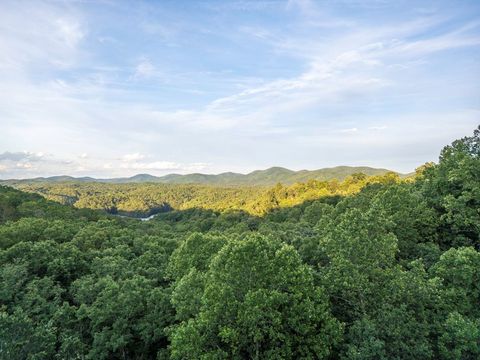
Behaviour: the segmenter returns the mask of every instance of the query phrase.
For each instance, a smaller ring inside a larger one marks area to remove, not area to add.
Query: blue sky
[[[340,0],[323,1],[282,1],[1,1],[0,9],[0,178],[19,178],[61,174],[109,177],[148,173],[153,174],[232,171],[245,172],[272,166],[283,166],[293,169],[311,169],[341,165],[366,165],[408,172],[427,161],[436,161],[442,147],[457,138],[469,135],[480,122],[480,1],[426,1]]]

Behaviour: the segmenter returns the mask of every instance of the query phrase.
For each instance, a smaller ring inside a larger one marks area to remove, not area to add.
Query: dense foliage
[[[40,196],[0,186],[0,359],[421,359],[479,359],[480,348],[480,128],[470,137],[462,139],[443,149],[439,163],[419,167],[415,181],[400,181],[393,174],[373,179],[358,175],[341,182],[314,182],[269,188],[215,188],[191,185],[158,185],[46,184],[30,189],[52,198],[59,194],[96,209],[108,209],[109,200],[116,199],[116,205],[140,201],[147,211],[165,202],[172,208],[148,222],[109,215],[104,212],[58,204]],[[245,204],[260,204],[258,209]]]

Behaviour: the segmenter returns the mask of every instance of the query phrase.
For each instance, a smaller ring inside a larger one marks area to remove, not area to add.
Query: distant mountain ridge
[[[106,179],[100,179],[89,177],[56,176],[17,180],[13,179],[0,181],[0,183],[39,182],[92,182],[115,183],[144,183],[148,182],[174,184],[197,184],[220,185],[272,185],[279,183],[288,185],[298,182],[305,182],[312,179],[323,181],[336,179],[340,181],[353,174],[358,173],[362,173],[369,176],[378,175],[382,175],[391,171],[387,169],[367,167],[338,166],[330,168],[324,168],[316,170],[305,170],[295,171],[281,167],[273,167],[263,170],[256,170],[247,174],[228,172],[217,174],[207,174],[195,173],[183,175],[179,174],[170,174],[163,176],[155,176],[148,174],[139,174],[129,177]],[[399,174],[402,177],[407,175]]]

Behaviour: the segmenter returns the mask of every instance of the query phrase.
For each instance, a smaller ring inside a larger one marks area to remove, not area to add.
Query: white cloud
[[[44,154],[43,152],[38,152],[38,153],[26,151],[20,152],[7,152],[9,151],[0,154],[0,161],[13,161],[11,162],[20,161],[40,161]]]
[[[145,155],[138,153],[134,153],[130,154],[125,154],[122,158],[123,161],[128,162],[136,161],[141,160],[145,158]]]
[[[28,162],[19,162],[15,164],[16,168],[23,169],[30,169],[34,166],[30,163]]]
[[[356,128],[346,128],[348,129],[343,129],[339,130],[339,132],[346,133],[354,133],[358,132],[358,129]]]
[[[58,31],[57,33],[60,41],[70,48],[75,48],[84,37],[85,35],[79,23],[74,21],[72,23],[72,19],[61,18],[55,21]]]
[[[85,36],[86,30],[82,20],[73,7],[64,7],[45,2],[26,3],[5,1],[0,4],[0,68],[4,68],[25,74],[26,66],[36,66],[43,62],[60,67],[67,67],[72,65],[76,62],[79,51],[78,47]]]
[[[135,68],[134,74],[134,78],[137,79],[142,79],[149,78],[155,75],[156,73],[156,69],[155,67],[148,58],[142,58]]]

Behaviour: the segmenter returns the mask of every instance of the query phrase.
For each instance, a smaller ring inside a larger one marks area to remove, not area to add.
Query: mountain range
[[[348,176],[357,173],[362,173],[369,176],[376,175],[381,175],[391,171],[387,169],[366,167],[337,166],[337,167],[317,169],[318,170],[305,170],[295,171],[281,167],[273,167],[263,170],[258,170],[245,174],[231,172],[227,172],[218,174],[207,174],[195,173],[183,175],[181,174],[170,174],[163,176],[155,176],[148,174],[139,174],[129,177],[102,179],[90,177],[75,177],[63,175],[62,176],[42,177],[18,180],[14,179],[0,181],[0,183],[6,184],[36,182],[92,182],[115,183],[144,183],[148,182],[176,184],[188,184],[231,185],[272,185],[277,183],[288,184],[292,184],[298,182],[304,182],[312,179],[324,181],[336,179],[340,181],[344,179]],[[399,174],[402,177],[407,175]]]

